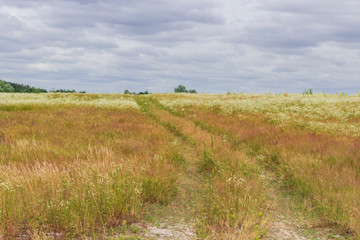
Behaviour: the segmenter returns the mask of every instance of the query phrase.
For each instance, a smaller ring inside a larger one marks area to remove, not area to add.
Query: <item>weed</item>
[[[211,147],[210,151],[206,149],[208,148],[206,146],[204,143],[203,158],[200,166],[200,170],[203,171],[210,173],[214,172],[216,169],[216,164],[214,160],[213,159],[214,151],[213,142],[213,138],[211,138]]]
[[[312,95],[313,94],[313,90],[310,88],[311,89],[307,89],[303,91],[303,95]]]

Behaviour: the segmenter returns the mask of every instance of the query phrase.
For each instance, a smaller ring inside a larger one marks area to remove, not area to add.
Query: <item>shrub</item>
[[[184,85],[180,85],[174,89],[174,92],[177,93],[197,93],[197,91],[195,89],[189,90],[188,91]]]
[[[313,90],[311,88],[309,89],[305,89],[303,93],[303,95],[312,95],[313,94]]]

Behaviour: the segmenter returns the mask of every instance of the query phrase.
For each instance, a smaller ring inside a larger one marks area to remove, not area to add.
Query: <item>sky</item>
[[[0,79],[47,89],[74,89],[78,91],[114,93],[122,93],[126,88],[130,91],[171,92],[180,84],[200,92],[212,93],[231,92],[262,93],[269,92],[289,92],[300,93],[309,88],[319,92],[335,93],[341,91],[356,95],[360,90],[360,0],[170,0],[0,0]]]

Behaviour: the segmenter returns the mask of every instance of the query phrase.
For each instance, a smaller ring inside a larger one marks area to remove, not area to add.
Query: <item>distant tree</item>
[[[305,89],[303,93],[303,95],[312,95],[313,94],[313,90],[311,88],[309,89]]]
[[[0,92],[15,92],[15,91],[12,85],[9,83],[2,81],[0,81]]]
[[[195,89],[189,90],[188,91],[184,85],[180,85],[174,89],[174,92],[177,93],[197,93],[197,91]]]
[[[177,93],[186,93],[187,91],[185,86],[184,85],[180,85],[174,89],[174,92]]]
[[[43,93],[47,92],[47,90],[39,88],[31,87],[28,85],[19,84],[15,83],[8,82],[1,80],[0,81],[0,92],[16,92],[25,93],[23,92],[30,93]]]
[[[62,89],[57,89],[59,90],[55,90],[54,92],[59,93],[76,93],[76,92],[73,88],[72,90]]]
[[[126,89],[124,92],[124,94],[130,94],[129,90]]]
[[[143,95],[150,94],[147,90],[144,92],[139,92],[138,95]]]

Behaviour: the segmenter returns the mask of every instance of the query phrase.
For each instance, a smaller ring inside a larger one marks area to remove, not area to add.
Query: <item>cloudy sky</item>
[[[0,79],[13,82],[28,84],[47,89],[60,88],[83,90],[90,92],[122,92],[126,89],[133,91],[168,92],[172,90],[181,83],[190,89],[212,93],[232,91],[239,92],[300,92],[311,87],[317,91],[359,93],[360,86],[360,0],[171,0],[0,0]]]

